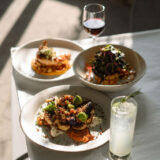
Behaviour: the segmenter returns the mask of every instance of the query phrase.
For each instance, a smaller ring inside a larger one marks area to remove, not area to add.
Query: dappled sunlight
[[[93,46],[94,44],[97,45],[104,44],[102,45],[107,44],[117,44],[125,46],[129,48],[132,48],[133,46],[133,34],[131,33],[127,33],[129,34],[122,34],[110,36],[105,37],[101,37],[100,41],[99,39],[98,39],[94,41],[90,38],[84,39],[85,40],[81,41],[81,46],[82,44],[83,48],[88,48]]]
[[[27,29],[23,35],[20,41],[21,44],[27,41],[30,41],[34,39],[43,38],[48,38],[46,37],[53,38],[61,38],[76,39],[78,33],[76,33],[77,28],[81,27],[80,26],[80,22],[79,19],[81,12],[81,11],[78,7],[67,4],[62,2],[46,0],[44,2],[43,0],[31,21]]]
[[[0,20],[0,29],[1,33],[0,40],[0,44],[1,44],[14,25],[16,21],[19,17],[26,6],[29,2],[29,0],[25,0],[21,1],[22,0],[15,0],[17,1],[12,1],[12,2],[3,15]],[[21,6],[22,7],[17,7],[17,6]],[[15,11],[16,9],[16,13]]]
[[[132,48],[133,44],[133,34],[131,33],[127,33],[129,34],[121,34],[117,36],[116,35],[114,36],[109,36],[107,37],[107,41],[108,41],[113,44],[117,44],[125,46],[129,48]]]
[[[24,31],[27,27],[33,16],[36,10],[39,6],[41,2],[42,1],[29,1],[29,2],[24,8],[20,15],[14,23],[11,29],[9,30],[4,39],[1,43],[0,48],[1,59],[0,60],[0,73],[1,71],[5,65],[10,55],[10,48],[14,46],[16,46],[24,32]],[[15,15],[13,14],[12,13],[8,19],[8,23],[10,23],[9,19],[12,19],[12,15]],[[14,8],[13,13],[17,11],[19,11],[15,9]],[[20,0],[17,0],[17,7],[18,5],[18,1]],[[4,25],[2,24],[1,24],[2,26]]]
[[[9,59],[4,68],[0,74],[0,92],[1,90],[0,99],[0,156],[4,160],[11,159],[11,152],[12,154],[11,145],[11,112],[10,105],[11,101],[10,99],[11,93],[10,95],[11,87],[11,64],[10,59]]]

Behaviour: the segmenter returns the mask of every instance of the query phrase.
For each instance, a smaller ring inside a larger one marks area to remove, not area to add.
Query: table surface
[[[133,144],[132,155],[132,159],[141,160],[160,160],[160,104],[159,100],[160,92],[160,35],[160,29],[158,30],[154,30],[142,32],[130,33],[111,36],[102,37],[98,38],[95,44],[104,44],[108,43],[117,44],[123,45],[133,49],[139,53],[143,57],[146,62],[147,66],[147,70],[145,76],[133,87],[125,91],[111,94],[104,93],[109,97],[112,98],[119,95],[126,94],[141,88],[142,94],[136,97],[138,105],[138,112],[136,124],[135,133]],[[12,95],[11,99],[12,113],[12,124],[13,156],[12,156],[14,160],[27,152],[26,144],[25,143],[25,138],[20,128],[19,121],[19,114],[22,107],[25,103],[28,100],[35,94],[40,91],[46,88],[63,84],[70,84],[74,85],[78,84],[81,85],[79,81],[76,77],[64,81],[53,83],[44,83],[42,86],[40,82],[31,81],[18,74],[13,68],[12,85]],[[105,155],[107,150],[108,144],[104,145],[92,153],[95,158],[100,157],[99,159],[108,159]],[[92,44],[88,38],[87,40],[83,40],[77,41],[84,49],[89,48]],[[20,159],[25,159],[26,155],[25,155]],[[91,158],[87,157],[86,160]]]

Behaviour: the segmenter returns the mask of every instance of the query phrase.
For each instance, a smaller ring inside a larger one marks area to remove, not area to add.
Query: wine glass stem
[[[95,40],[97,40],[95,36],[92,37],[93,42],[93,46],[94,44],[95,46],[97,41]]]

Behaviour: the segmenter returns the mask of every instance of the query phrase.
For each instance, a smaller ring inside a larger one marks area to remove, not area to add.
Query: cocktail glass
[[[131,157],[130,156],[131,151],[135,125],[137,112],[137,105],[136,101],[132,98],[129,99],[125,102],[121,102],[121,99],[125,97],[124,96],[120,96],[113,99],[111,103],[111,111],[110,128],[110,132],[109,151],[109,159],[114,160],[127,160]]]

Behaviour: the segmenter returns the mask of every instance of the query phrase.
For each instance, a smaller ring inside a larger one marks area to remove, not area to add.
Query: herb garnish
[[[139,91],[139,90],[137,91],[136,91],[127,96],[126,96],[123,98],[121,98],[120,102],[118,102],[114,103],[114,106],[117,107],[121,104],[125,102],[132,97],[135,97],[137,95],[143,93]]]
[[[142,91],[141,93],[139,89],[138,91],[136,91],[127,96],[126,96],[120,100],[120,103],[124,103],[125,102],[129,99],[136,96],[137,95],[142,93]]]

